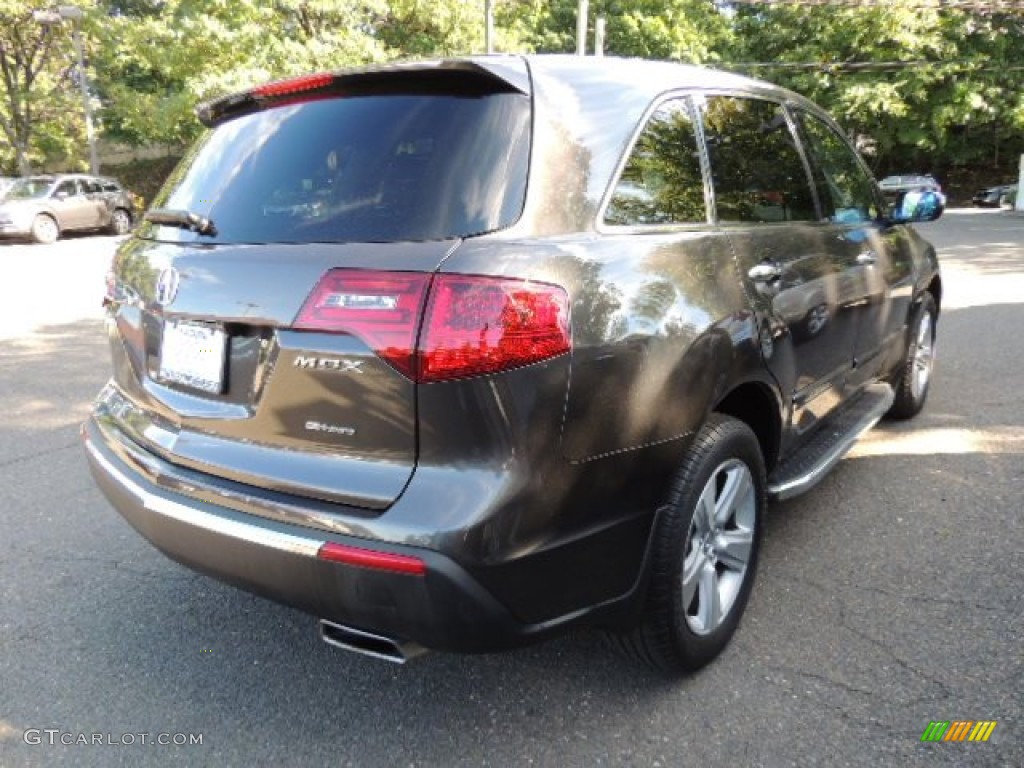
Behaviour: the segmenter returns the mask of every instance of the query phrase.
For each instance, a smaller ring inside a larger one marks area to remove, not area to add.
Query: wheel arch
[[[766,383],[758,381],[748,381],[738,385],[730,390],[717,402],[712,411],[733,417],[746,424],[754,433],[761,448],[766,470],[770,472],[778,460],[782,435],[782,409],[776,391]]]
[[[933,296],[936,306],[937,313],[941,312],[942,294],[942,281],[940,275],[935,274],[924,290]]]

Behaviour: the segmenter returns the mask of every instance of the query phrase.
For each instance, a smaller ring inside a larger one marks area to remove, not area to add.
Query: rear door
[[[56,216],[61,229],[78,229],[89,226],[88,222],[91,218],[90,212],[91,206],[79,184],[77,179],[63,179],[51,194],[49,202]]]
[[[848,266],[831,230],[822,224],[808,175],[784,106],[772,101],[737,95],[711,95],[699,98],[712,178],[717,220],[729,236],[748,294],[766,316],[764,333],[767,364],[792,400],[794,424],[800,431],[809,428],[840,403],[851,364],[856,328],[855,320],[843,308],[842,292]]]
[[[364,81],[327,82],[306,97],[291,87],[238,116],[223,120],[195,146],[153,204],[158,208],[192,211],[213,221],[215,230],[200,234],[184,228],[148,224],[117,253],[113,294],[115,383],[102,410],[121,433],[170,462],[252,486],[379,511],[395,500],[408,482],[417,458],[416,386],[413,353],[431,275],[464,237],[508,226],[522,211],[529,144],[530,98],[484,75],[398,72]]]
[[[99,228],[105,226],[109,223],[109,202],[103,190],[101,182],[94,178],[84,178],[79,180],[80,186],[84,192],[88,204],[83,226],[90,228]]]

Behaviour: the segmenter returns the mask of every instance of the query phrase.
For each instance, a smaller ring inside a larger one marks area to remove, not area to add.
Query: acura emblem
[[[180,279],[179,273],[174,267],[169,267],[162,270],[159,275],[156,283],[155,298],[157,303],[163,306],[167,306],[173,302],[176,296],[178,290]]]

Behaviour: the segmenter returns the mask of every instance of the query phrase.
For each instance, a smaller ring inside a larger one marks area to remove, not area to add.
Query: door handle
[[[753,266],[748,272],[748,276],[754,283],[768,283],[781,277],[782,272],[781,268],[777,263],[765,260]]]
[[[856,259],[856,263],[860,265],[873,265],[877,263],[877,255],[874,250],[870,250],[859,253]]]

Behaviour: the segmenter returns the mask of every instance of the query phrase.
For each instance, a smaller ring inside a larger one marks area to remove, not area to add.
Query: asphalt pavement
[[[1023,766],[1024,762],[1024,605],[1020,594],[1024,564],[1024,343],[1024,217],[998,212],[952,211],[920,230],[940,249],[945,283],[935,379],[926,411],[912,422],[877,427],[812,493],[770,509],[757,584],[739,633],[721,658],[692,678],[668,682],[614,655],[595,633],[583,631],[514,653],[469,657],[430,653],[401,668],[345,653],[320,643],[313,618],[216,583],[163,558],[115,513],[91,482],[77,430],[109,370],[99,297],[116,237],[79,237],[48,246],[0,244],[0,570],[0,766],[230,765],[447,766]],[[922,732],[931,721],[998,721],[987,743],[920,743]]]

